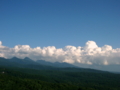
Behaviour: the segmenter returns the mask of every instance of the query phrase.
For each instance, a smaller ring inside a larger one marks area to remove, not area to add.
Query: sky
[[[2,41],[4,46],[13,47],[16,45],[30,45],[31,47],[42,46],[40,47],[51,46],[56,46],[57,48],[61,48],[67,45],[80,46],[84,46],[87,41],[91,40],[96,42],[100,46],[106,45],[110,45],[114,48],[119,48],[120,46],[120,15],[120,0],[0,0],[0,41]]]
[[[72,63],[76,63],[94,64],[94,63],[106,65],[111,64],[120,64],[120,8],[120,0],[0,0],[0,57],[10,58],[14,56],[21,58],[28,57],[35,60],[39,59],[43,59],[49,61],[56,61]]]

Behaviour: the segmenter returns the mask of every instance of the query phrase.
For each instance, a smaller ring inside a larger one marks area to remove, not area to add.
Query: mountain
[[[15,57],[14,57],[10,59],[7,59],[11,62],[16,63],[20,63],[18,64],[23,63],[23,60],[19,58]]]
[[[46,65],[54,67],[62,67],[60,68],[69,67],[78,67],[64,62],[63,63],[55,62],[54,63],[45,61],[43,60],[37,60],[36,62],[43,65]]]
[[[120,65],[99,65],[95,64],[91,65],[85,64],[75,63],[74,65],[67,63],[63,62],[63,63],[58,62],[54,62],[53,64],[53,62],[49,62],[44,60],[39,60],[35,61],[27,57],[23,58],[25,59],[19,59],[21,58],[14,57],[10,59],[7,59],[0,57],[0,66],[16,67],[28,68],[39,69],[51,69],[55,68],[53,69],[58,68],[67,68],[67,67],[71,68],[69,67],[74,68],[84,68],[93,69],[105,71],[116,72],[118,72],[119,74],[120,70]]]
[[[36,62],[31,59],[27,57],[26,56],[23,60],[23,63],[28,64],[38,64]]]
[[[10,67],[10,66],[18,66],[20,64],[12,61],[12,60],[9,59],[5,59],[5,58],[0,57],[0,66],[9,66]],[[13,60],[14,60],[14,59]]]
[[[27,68],[42,69],[46,69],[55,67],[59,68],[58,67],[62,68],[69,67],[77,67],[75,66],[67,63],[63,63],[55,62],[56,63],[48,62],[43,60],[39,60],[35,61],[27,57],[23,58],[25,59],[19,59],[21,58],[14,57],[10,59],[1,58],[0,56],[0,65],[2,66],[6,66],[10,67],[8,66],[17,67]]]

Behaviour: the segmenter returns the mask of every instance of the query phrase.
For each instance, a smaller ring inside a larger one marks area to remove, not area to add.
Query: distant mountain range
[[[51,69],[66,68],[82,68],[93,69],[106,71],[115,72],[119,73],[120,71],[120,65],[97,65],[93,64],[95,65],[91,65],[85,64],[75,63],[75,65],[74,65],[67,63],[63,62],[63,63],[58,62],[54,62],[54,63],[43,60],[39,60],[35,61],[27,57],[23,58],[25,59],[19,59],[21,58],[14,57],[10,59],[7,59],[0,57],[0,66],[11,67],[16,67],[25,68],[40,69]]]
[[[30,59],[31,58],[25,57],[27,58],[21,59],[16,57],[10,58],[12,59],[7,59],[0,57],[0,66],[13,67],[19,67],[28,68],[41,69],[45,69],[56,68],[54,67],[58,68],[62,68],[73,67],[78,67],[73,65],[63,62],[65,63],[53,62],[55,63],[44,61],[46,60],[39,60],[35,61]]]

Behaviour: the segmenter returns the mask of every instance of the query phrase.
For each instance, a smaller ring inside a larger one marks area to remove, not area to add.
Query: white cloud
[[[65,62],[74,64],[75,63],[91,64],[107,65],[112,64],[120,64],[120,48],[114,49],[111,47],[113,46],[105,45],[102,47],[98,47],[98,46],[95,41],[90,41],[86,42],[85,46],[83,47],[77,46],[79,47],[71,46],[65,46],[65,48],[58,48],[58,49],[54,46],[50,46],[41,48],[41,47],[32,48],[28,45],[17,45],[13,48],[10,48],[2,45],[2,43],[0,40],[0,57],[10,58],[15,56],[19,58],[23,58],[28,57],[34,60],[44,60],[54,62],[58,61],[59,62]]]
[[[2,43],[0,40],[0,45],[1,47]]]

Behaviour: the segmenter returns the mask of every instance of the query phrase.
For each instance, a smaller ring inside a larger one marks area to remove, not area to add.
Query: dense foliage
[[[70,68],[60,68],[52,70],[38,70],[26,68],[18,68],[10,67],[12,68],[4,67],[0,67],[0,90],[120,90],[120,74],[116,74],[107,72],[99,71],[90,69],[86,69]]]

